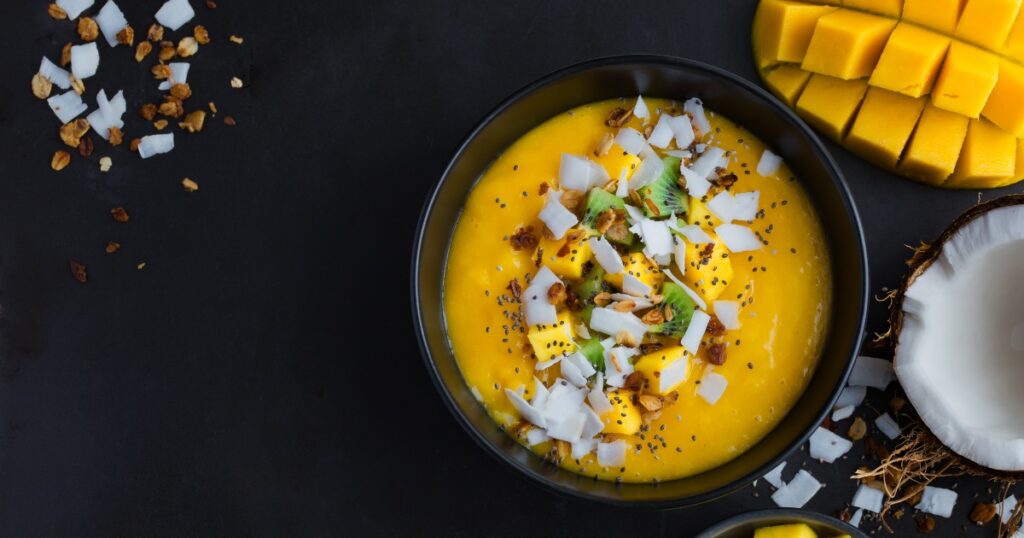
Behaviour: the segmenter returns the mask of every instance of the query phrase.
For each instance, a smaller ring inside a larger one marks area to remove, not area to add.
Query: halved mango
[[[954,33],[956,37],[988,49],[997,50],[1004,45],[1020,9],[1022,0],[969,0],[966,5],[961,15]]]
[[[1020,100],[1024,94],[1024,67],[1010,61],[1002,60],[997,81],[982,111],[984,116],[1000,127],[1017,137],[1024,137],[1024,103]]]
[[[862,155],[878,165],[888,168],[894,168],[922,112],[925,102],[924,98],[914,98],[884,89],[871,87],[867,92],[861,107],[846,139],[846,144],[849,149]]]
[[[903,6],[903,0],[843,0],[842,5],[846,7],[872,12],[894,18],[898,18],[902,12]]]
[[[899,23],[892,33],[870,78],[869,84],[913,97],[919,97],[930,92],[950,43],[949,38],[907,23]]]
[[[888,18],[846,9],[840,9],[819,18],[802,64],[802,69],[846,80],[860,78],[870,75],[876,64],[887,40],[896,24],[895,20]]]
[[[954,170],[967,132],[969,118],[936,107],[928,102],[924,109],[898,168],[900,172],[908,176],[933,185],[941,185]]]
[[[867,82],[863,80],[843,80],[815,73],[809,80],[796,105],[796,110],[801,117],[824,134],[837,142],[841,142],[867,90]]]
[[[759,61],[764,63],[758,67],[780,62],[801,62],[806,52],[819,17],[838,9],[831,6],[816,5],[786,0],[764,0],[758,7],[757,19],[761,22],[755,27],[754,34],[755,49],[759,50]]]
[[[954,173],[944,185],[951,188],[993,188],[1005,185],[1014,178],[1017,156],[1017,141],[1013,136],[984,119],[971,119],[964,144]]]
[[[793,65],[779,65],[772,69],[768,70],[762,75],[772,92],[789,106],[794,107],[797,99],[803,91],[808,81],[811,77],[811,73]]]
[[[978,118],[998,78],[999,64],[995,56],[974,46],[955,41],[950,46],[947,56],[931,94],[933,104],[941,108],[973,118]]]
[[[955,31],[961,15],[967,0],[905,0],[902,13],[902,19],[935,30],[948,35]]]

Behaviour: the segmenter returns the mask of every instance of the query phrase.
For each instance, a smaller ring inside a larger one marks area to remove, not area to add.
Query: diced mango
[[[817,21],[821,16],[836,10],[836,7],[809,4],[786,0],[763,0],[759,6],[753,33],[754,46],[758,54],[759,68],[781,62],[800,63],[803,59],[811,39]]]
[[[967,132],[969,119],[964,116],[940,109],[929,103],[925,107],[905,153],[897,168],[900,172],[933,185],[939,185],[945,181],[954,170]]]
[[[860,9],[883,15],[890,17],[899,18],[903,7],[903,0],[843,0],[843,6],[855,9]]]
[[[636,252],[628,254],[623,260],[625,267],[625,273],[633,276],[654,289],[664,281],[665,277],[656,264],[651,261],[642,252]],[[618,274],[605,274],[605,280],[614,286],[621,289],[623,278],[623,273]]]
[[[1002,49],[1003,53],[1011,58],[1020,62],[1024,62],[1024,17],[1019,14],[1013,25],[1007,40]]]
[[[610,434],[633,435],[639,431],[641,424],[640,410],[632,402],[634,392],[626,390],[614,390],[607,394],[612,409],[601,416],[604,425],[603,433]]]
[[[576,347],[573,341],[575,335],[571,315],[567,310],[559,314],[555,325],[538,325],[530,327],[527,336],[537,361],[546,361],[558,356],[564,355],[574,351]]]
[[[539,252],[543,264],[557,275],[564,278],[575,279],[581,278],[583,274],[583,266],[593,257],[586,234],[578,234],[577,241],[572,241],[572,234],[568,234],[565,238],[558,240],[543,237],[538,245],[538,249],[534,254],[535,260]]]
[[[902,19],[951,35],[955,30],[967,0],[905,0],[902,15]]]
[[[690,366],[689,355],[685,348],[678,346],[674,346],[644,355],[637,359],[634,365],[634,369],[644,374],[645,378],[645,392],[663,395],[670,393],[681,385],[688,378]]]
[[[759,528],[755,530],[754,538],[817,538],[817,534],[807,525],[802,523],[790,524]]]
[[[998,61],[993,54],[963,43],[952,41],[947,56],[931,94],[932,101],[937,107],[973,118],[977,118],[983,109],[997,80],[999,69]]]
[[[963,10],[955,31],[955,36],[985,48],[997,50],[1003,46],[1020,9],[1022,0],[969,0]]]
[[[891,169],[895,166],[919,118],[925,103],[925,99],[910,97],[884,89],[872,87],[868,90],[860,110],[846,139],[846,144],[851,150],[859,153],[878,165]]]
[[[696,244],[687,241],[684,255],[685,270],[682,280],[702,298],[706,303],[710,303],[717,299],[728,286],[732,279],[734,272],[728,252],[724,245],[717,238],[713,232],[707,232],[712,239],[710,252],[707,248],[708,243]]]
[[[1005,184],[1014,178],[1017,156],[1017,140],[1011,135],[985,119],[971,119],[964,144],[955,171],[943,186],[954,188],[994,188]]]
[[[887,40],[896,24],[894,19],[846,9],[840,9],[819,18],[802,64],[803,69],[847,80],[860,78],[870,75],[876,64]]]
[[[892,33],[869,80],[870,85],[901,93],[913,97],[919,97],[931,91],[933,84],[950,43],[949,39],[934,32],[906,23],[900,23]]]
[[[984,116],[995,124],[1017,137],[1024,137],[1024,68],[1010,61],[1002,60],[997,81],[982,112]]]
[[[712,214],[705,203],[694,196],[689,196],[689,211],[687,215],[687,223],[693,225],[697,225],[707,229],[712,229],[721,224],[720,220]]]
[[[594,161],[604,167],[606,171],[612,179],[620,179],[623,170],[626,170],[626,178],[630,178],[639,165],[641,161],[640,157],[626,153],[619,145],[613,145],[609,152],[604,155],[595,158]]]
[[[867,82],[863,80],[844,81],[833,77],[815,74],[808,82],[796,105],[796,110],[805,120],[824,134],[836,141],[841,141],[867,90]]]
[[[796,66],[790,65],[780,65],[775,68],[767,70],[761,74],[766,84],[773,93],[782,100],[790,107],[793,107],[810,78],[811,73],[803,70]]]

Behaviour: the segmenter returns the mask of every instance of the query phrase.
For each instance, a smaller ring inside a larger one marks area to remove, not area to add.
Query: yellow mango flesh
[[[877,65],[870,77],[869,85],[901,93],[913,97],[919,97],[931,91],[933,84],[950,43],[948,38],[910,24],[900,23],[890,36]]]
[[[575,334],[571,315],[566,310],[558,315],[558,322],[552,326],[538,325],[531,327],[527,333],[527,337],[537,361],[546,361],[559,356],[563,356],[575,351],[576,347],[573,341]]]
[[[932,185],[941,185],[954,171],[967,131],[969,119],[964,116],[940,109],[928,102],[922,113],[903,158],[899,165],[899,172]]]
[[[885,44],[896,23],[893,19],[846,9],[840,9],[819,18],[802,64],[802,69],[846,80],[861,78],[870,75],[878,60]]]
[[[1015,153],[1010,173],[1009,139],[1024,139],[1024,18],[1019,16],[1024,0],[844,0],[839,9],[819,17],[802,62],[780,60],[759,36],[773,36],[776,42],[786,42],[786,28],[758,9],[754,22],[754,53],[763,80],[770,90],[821,133],[868,160],[905,177],[943,188],[990,188],[1024,180],[1024,166],[1017,166]],[[805,0],[787,1],[821,8],[824,2]],[[969,119],[986,119],[973,128],[974,135],[968,136]],[[908,97],[904,100],[875,90],[886,90]],[[982,148],[977,141],[984,139],[997,146]],[[799,39],[806,39],[805,30],[801,30]]]
[[[597,163],[602,165],[612,179],[617,180],[623,177],[623,171],[625,171],[624,178],[629,179],[638,167],[641,161],[640,157],[626,153],[622,148],[617,145],[613,145],[610,151],[606,154],[602,156],[592,158]]]
[[[765,0],[758,6],[758,16],[765,22],[755,29],[754,40],[764,52],[764,62],[801,62],[805,55],[817,22],[820,17],[835,10],[835,7],[809,4],[785,0]]]
[[[637,406],[632,403],[634,392],[626,390],[617,390],[607,393],[612,409],[600,416],[604,424],[603,433],[611,434],[632,435],[639,431],[641,424],[641,414]]]
[[[664,281],[665,277],[658,267],[641,252],[631,253],[623,258],[625,269],[624,273],[631,275],[652,288],[656,288]],[[606,274],[604,280],[617,288],[622,289],[623,273],[617,274]]]
[[[731,258],[724,246],[711,231],[706,231],[712,239],[712,248],[709,255],[703,255],[707,244],[696,244],[686,241],[683,280],[701,299],[710,304],[721,295],[733,280],[734,273]]]
[[[580,238],[576,241],[570,241],[569,237],[559,240],[542,237],[535,252],[534,259],[539,256],[543,263],[557,275],[562,278],[573,279],[580,279],[583,274],[583,266],[593,257],[586,235],[582,233]]]
[[[794,524],[780,525],[755,529],[754,538],[817,538],[817,535],[807,524]]]
[[[665,348],[642,356],[634,363],[634,370],[643,373],[645,377],[645,384],[644,391],[655,394],[664,395],[676,390],[686,379],[690,368],[687,351],[681,346]],[[682,380],[670,384],[662,383],[662,372],[678,363],[678,361],[683,361],[687,374]]]
[[[867,93],[860,110],[846,139],[846,146],[864,156],[869,160],[885,168],[894,168],[917,122],[925,103],[923,98],[914,98],[872,86]]]
[[[841,142],[867,90],[867,82],[863,80],[854,80],[848,81],[814,73],[808,82],[796,105],[796,110],[802,118],[824,134],[837,142]]]

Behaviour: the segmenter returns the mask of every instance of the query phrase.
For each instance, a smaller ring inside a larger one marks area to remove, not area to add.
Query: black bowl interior
[[[413,252],[412,282],[414,317],[428,368],[449,408],[474,439],[500,459],[543,484],[561,492],[617,504],[669,507],[693,504],[720,496],[756,480],[806,438],[820,421],[843,386],[862,334],[867,296],[866,256],[858,218],[838,168],[815,135],[780,102],[759,88],[722,70],[690,61],[666,57],[632,56],[597,60],[564,69],[526,87],[492,112],[458,149],[431,198],[426,201]],[[498,430],[466,386],[449,345],[442,310],[442,282],[450,237],[468,192],[497,155],[526,132],[546,120],[573,107],[610,98],[638,95],[679,99],[700,96],[706,106],[752,131],[782,156],[799,177],[816,206],[830,242],[834,279],[834,298],[831,327],[821,361],[805,393],[780,425],[749,451],[725,465],[693,477],[656,484],[624,485],[594,481],[547,464]]]
[[[820,538],[829,538],[847,534],[854,538],[866,538],[865,534],[858,529],[834,518],[821,514],[799,510],[778,509],[754,512],[740,515],[729,519],[699,534],[696,538],[752,538],[756,529],[769,526],[798,523],[806,523]]]

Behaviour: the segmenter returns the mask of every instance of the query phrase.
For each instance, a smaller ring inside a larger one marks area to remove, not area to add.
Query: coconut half
[[[1024,475],[1024,390],[1020,389],[1024,373],[1024,286],[1020,282],[1024,265],[1024,195],[1011,195],[975,206],[956,219],[934,244],[918,250],[910,263],[910,271],[893,305],[892,326],[895,348],[894,372],[921,420],[941,443],[963,458],[998,474]]]

